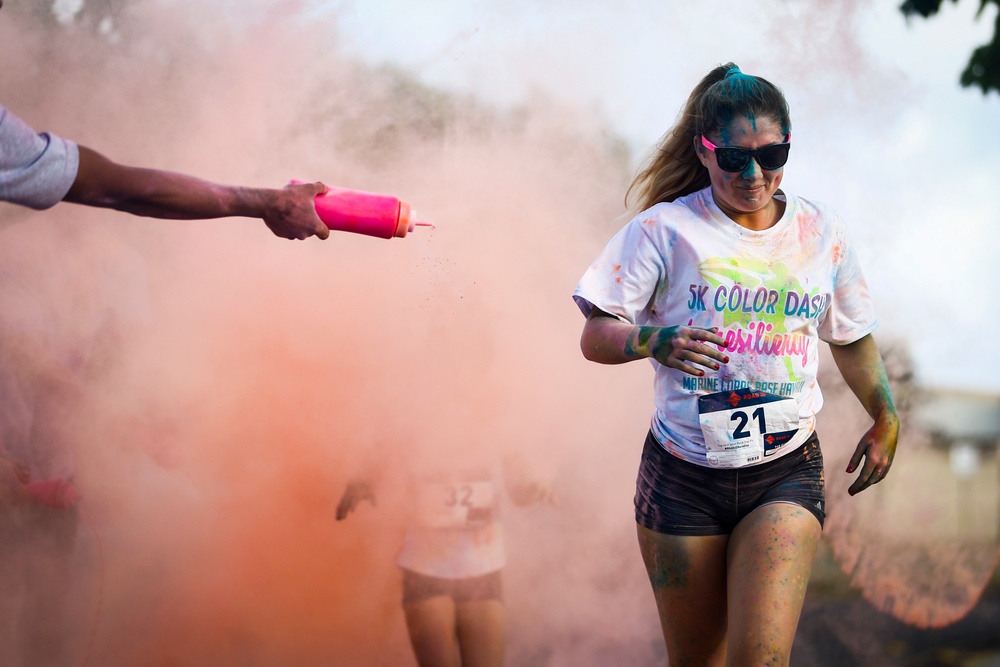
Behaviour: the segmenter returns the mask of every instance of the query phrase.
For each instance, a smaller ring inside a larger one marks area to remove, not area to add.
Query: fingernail
[[[728,363],[729,361],[729,357],[727,356],[723,359],[724,363]]]
[[[699,370],[697,373],[699,376],[703,376],[704,374],[704,372]]]
[[[849,466],[846,470],[847,473],[852,473],[854,468]]]
[[[717,363],[716,363],[714,364],[713,365],[713,369],[718,370],[720,367],[721,366]]]

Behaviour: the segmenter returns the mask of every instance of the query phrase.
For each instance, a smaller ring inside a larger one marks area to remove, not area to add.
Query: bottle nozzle
[[[418,226],[436,228],[432,223],[424,221],[418,219],[416,213],[406,201],[400,201],[400,208],[398,221],[395,234],[396,237],[405,237],[407,233],[411,232]]]

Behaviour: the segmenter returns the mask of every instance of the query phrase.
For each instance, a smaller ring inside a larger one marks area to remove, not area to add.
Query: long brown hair
[[[638,210],[644,210],[660,202],[668,202],[710,186],[709,172],[699,161],[694,145],[694,137],[715,132],[738,115],[775,118],[785,135],[790,134],[791,126],[787,102],[778,87],[762,78],[742,73],[736,64],[731,62],[712,69],[698,84],[691,93],[675,124],[660,139],[627,190],[625,200],[627,206],[631,195],[635,191]]]

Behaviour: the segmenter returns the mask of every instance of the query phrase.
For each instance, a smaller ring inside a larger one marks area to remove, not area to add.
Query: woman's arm
[[[84,146],[79,146],[80,161],[77,177],[63,201],[117,210],[145,217],[176,219],[205,219],[236,216],[262,219],[276,236],[292,239],[303,239],[313,235],[323,239],[328,238],[329,230],[316,215],[313,198],[326,191],[326,186],[318,183],[288,185],[280,189],[251,188],[221,185],[180,173],[121,165]]]
[[[696,368],[696,364],[717,371],[720,363],[728,363],[729,357],[715,346],[725,345],[725,340],[713,330],[682,326],[662,327],[633,325],[622,321],[606,312],[594,307],[587,319],[581,339],[581,350],[588,360],[605,364],[619,364],[645,358],[654,358],[662,364],[696,376],[704,376],[704,371]]]
[[[882,359],[874,340],[870,334],[853,343],[846,345],[830,345],[834,359],[847,384],[874,421],[873,426],[862,437],[848,465],[847,472],[852,473],[865,457],[865,462],[858,477],[848,490],[851,496],[882,480],[891,466],[897,443],[900,423]]]

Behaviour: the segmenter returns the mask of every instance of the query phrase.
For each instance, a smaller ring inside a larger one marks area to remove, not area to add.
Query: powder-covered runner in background
[[[517,458],[476,457],[473,453],[463,464],[452,457],[450,464],[416,460],[406,467],[401,483],[408,501],[403,542],[396,563],[403,573],[403,606],[409,638],[418,664],[422,667],[499,667],[505,663],[506,624],[501,575],[506,559],[500,512],[503,492],[518,506],[554,500],[549,488],[531,478]],[[337,520],[344,520],[364,499],[375,505],[376,478],[382,476],[374,473],[349,482],[337,508]]]

